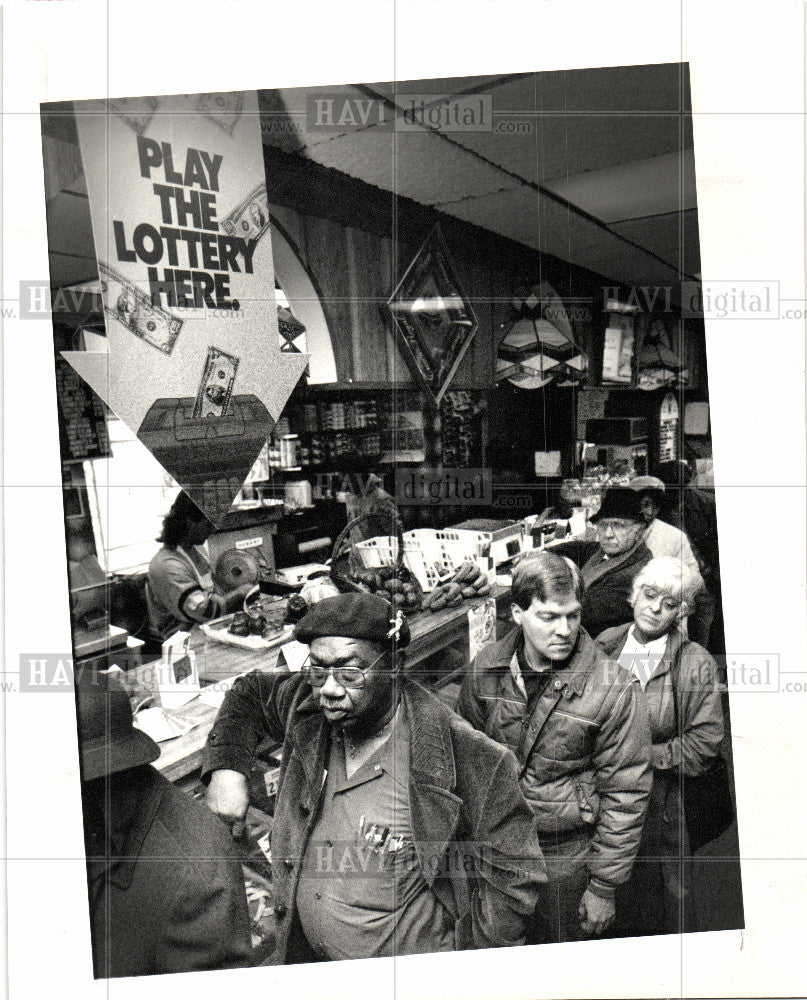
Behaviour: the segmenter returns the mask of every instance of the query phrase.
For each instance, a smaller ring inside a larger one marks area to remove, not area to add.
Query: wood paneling
[[[297,237],[301,256],[322,296],[322,303],[332,337],[338,380],[411,383],[411,376],[395,344],[386,301],[435,222],[440,223],[457,275],[480,323],[477,333],[455,376],[455,386],[493,387],[497,344],[509,315],[509,301],[519,286],[548,281],[566,303],[578,343],[593,357],[592,374],[597,378],[597,358],[601,354],[603,289],[616,283],[584,269],[533,250],[475,226],[321,166],[302,157],[265,147],[269,204],[280,206],[285,228]],[[684,353],[694,376],[692,384],[706,387],[703,343],[692,343]],[[702,341],[702,332],[689,328],[687,336]]]

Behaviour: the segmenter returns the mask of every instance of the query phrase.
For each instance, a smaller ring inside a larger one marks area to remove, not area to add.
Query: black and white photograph
[[[748,205],[749,233],[765,219],[720,151],[734,149],[741,128],[726,105],[713,104],[701,46],[592,45],[582,59],[478,58],[365,63],[280,64],[169,77],[158,73],[41,87],[24,136],[36,142],[41,273],[21,276],[15,298],[48,396],[35,436],[45,439],[39,491],[11,459],[4,532],[18,534],[13,509],[47,494],[47,526],[5,582],[34,601],[10,634],[5,701],[59,713],[62,727],[47,739],[71,834],[61,847],[58,814],[40,800],[53,862],[50,901],[37,896],[45,951],[56,900],[70,905],[73,964],[88,996],[212,996],[261,989],[317,995],[518,997],[748,995],[798,979],[799,954],[767,981],[775,926],[791,941],[804,882],[795,794],[805,741],[793,722],[804,705],[804,397],[775,386],[804,372],[804,259],[721,257],[714,248],[754,242],[714,192]],[[771,156],[778,127],[801,153],[782,185],[804,176],[803,127],[790,94],[752,114]],[[394,45],[417,45],[417,4],[372,4],[378,32],[395,12]],[[571,9],[513,3],[530,25],[575,24]],[[8,838],[9,888],[24,877],[18,836]],[[6,436],[21,437],[26,417],[6,398]],[[47,600],[27,591],[35,565],[48,576]],[[48,602],[58,605],[62,643],[48,637]],[[803,235],[803,189],[788,246]],[[452,45],[446,20],[421,27]],[[794,8],[771,4],[780,31]],[[743,991],[742,962],[760,965]],[[745,166],[759,189],[762,157]],[[167,20],[191,8],[166,3]]]

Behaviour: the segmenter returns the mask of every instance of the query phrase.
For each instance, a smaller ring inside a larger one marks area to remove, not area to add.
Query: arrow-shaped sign
[[[76,115],[91,209],[108,338],[108,352],[67,352],[63,355],[214,522],[220,521],[237,494],[307,364],[308,356],[280,352],[271,241],[256,93],[252,92],[77,103]]]

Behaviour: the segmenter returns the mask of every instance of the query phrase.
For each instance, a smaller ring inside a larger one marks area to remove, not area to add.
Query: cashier
[[[185,492],[180,492],[164,519],[162,531],[157,540],[164,543],[149,564],[146,592],[150,627],[153,634],[163,640],[177,632],[228,613],[241,606],[251,584],[245,584],[223,595],[216,592],[208,559],[200,547],[206,542],[214,529],[212,522],[202,513]]]

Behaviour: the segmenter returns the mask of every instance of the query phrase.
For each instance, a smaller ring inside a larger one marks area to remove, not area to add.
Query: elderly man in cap
[[[319,601],[296,626],[295,637],[311,651],[302,673],[272,674],[256,671],[238,679],[226,696],[208,743],[203,773],[209,780],[208,805],[228,822],[241,822],[248,805],[247,777],[255,748],[267,736],[283,742],[283,759],[271,841],[278,942],[275,961],[282,963],[385,956],[520,944],[546,874],[532,816],[519,787],[514,755],[456,717],[440,700],[401,674],[410,631],[402,614],[375,594],[345,594]]]
[[[552,547],[552,552],[570,557],[580,566],[584,593],[582,597],[582,626],[594,638],[607,628],[632,622],[633,612],[630,602],[634,577],[653,556],[644,541],[646,525],[643,517],[640,494],[635,490],[620,486],[614,486],[605,491],[600,508],[590,519],[596,526],[597,542],[564,542]]]
[[[242,869],[227,828],[202,805],[164,779],[151,763],[160,756],[159,746],[134,726],[128,695],[115,678],[85,671],[77,679],[77,700],[94,976],[105,978],[240,967],[252,964],[251,935]]]

